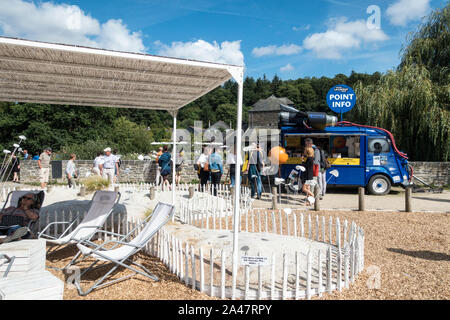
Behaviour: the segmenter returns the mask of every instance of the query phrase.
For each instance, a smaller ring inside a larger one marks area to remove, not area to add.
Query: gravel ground
[[[365,231],[365,268],[348,290],[344,289],[341,293],[325,294],[319,299],[340,299],[344,300],[365,299],[383,300],[388,299],[439,299],[446,300],[450,299],[450,272],[450,213],[365,212],[347,211],[321,211],[318,215],[337,216],[342,220],[354,221]],[[141,276],[136,276],[131,279],[94,291],[86,297],[79,296],[76,290],[66,284],[64,299],[71,300],[75,299],[98,300],[111,299],[118,300],[122,299],[153,300],[161,299],[170,300],[201,300],[213,298],[187,287],[156,258],[139,253],[138,262],[142,263],[162,280],[158,282],[154,282]],[[68,262],[77,249],[68,247],[47,260],[47,266],[56,266],[61,267]],[[86,285],[99,277],[99,271],[88,273]],[[64,280],[72,275],[49,269],[52,273]],[[376,290],[370,284],[376,283],[377,269],[381,280]],[[129,271],[120,270],[114,277],[122,276]]]

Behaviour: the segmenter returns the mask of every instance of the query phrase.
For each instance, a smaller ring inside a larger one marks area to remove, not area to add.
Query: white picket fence
[[[232,273],[231,250],[222,249],[219,254],[211,249],[206,253],[202,247],[196,247],[189,243],[182,243],[176,236],[162,229],[145,250],[150,254],[159,257],[164,264],[188,286],[215,297],[245,299],[309,299],[314,295],[321,296],[324,292],[341,291],[349,286],[364,267],[364,231],[353,222],[350,224],[345,220],[342,228],[339,218],[329,217],[327,224],[325,217],[306,215],[302,212],[285,213],[281,210],[274,211],[264,210],[247,210],[241,214],[240,230],[248,232],[268,232],[295,237],[301,237],[329,244],[328,250],[308,250],[306,270],[301,268],[300,253],[296,252],[295,257],[289,257],[281,247],[278,255],[273,254],[269,266],[241,266],[237,272],[237,285],[233,294],[231,285]],[[214,217],[207,218],[201,213],[190,212],[185,216],[189,217],[185,222],[199,227],[220,230],[230,230],[233,222],[227,223],[228,218],[219,218],[214,221]],[[257,268],[258,281],[251,281],[250,275],[251,268]],[[270,281],[263,280],[262,273],[271,275]],[[294,260],[294,264],[287,263]],[[276,273],[280,269],[284,271]]]
[[[241,191],[242,201],[240,225],[238,229],[242,232],[269,233],[287,236],[304,238],[328,244],[327,250],[309,250],[306,256],[306,268],[302,268],[301,255],[297,251],[293,258],[280,247],[280,253],[273,254],[268,265],[260,266],[242,266],[238,268],[236,277],[237,281],[235,291],[232,290],[232,255],[231,248],[225,248],[216,253],[213,249],[206,250],[187,242],[183,242],[163,227],[146,246],[144,252],[157,257],[188,286],[214,297],[245,299],[310,299],[312,296],[348,288],[364,267],[364,231],[353,222],[349,223],[346,219],[342,224],[339,218],[314,215],[297,210],[288,211],[280,210],[250,209],[249,189],[244,187]],[[188,191],[190,186],[195,188],[194,198],[180,202],[178,213],[180,222],[202,228],[216,230],[233,230],[232,200],[229,188],[223,185],[218,197],[208,197],[209,193],[199,192],[198,185],[183,184],[177,188],[182,191]],[[85,212],[76,212],[69,210],[65,212],[41,212],[41,217],[36,230],[41,231],[50,221],[76,221],[73,228],[83,219]],[[122,213],[115,213],[108,218],[105,229],[125,234],[139,224],[141,220],[129,219]],[[119,191],[130,190],[148,190],[153,184],[119,184]],[[63,227],[57,225],[49,230],[50,234],[56,237],[63,233]],[[10,190],[2,190],[3,202]],[[254,272],[257,268],[257,282],[251,276]],[[54,186],[54,192],[66,186]],[[264,276],[270,274],[270,281]]]

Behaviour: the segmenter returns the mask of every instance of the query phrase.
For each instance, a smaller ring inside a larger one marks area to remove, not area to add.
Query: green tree
[[[298,85],[299,97],[300,103],[299,101],[298,105],[302,111],[315,111],[315,109],[317,102],[317,96],[311,85],[308,83],[300,83],[302,84]]]
[[[429,15],[424,23],[419,26],[417,31],[409,34],[406,45],[401,49],[402,57],[399,67],[400,70],[405,67],[413,64],[426,66],[430,73],[430,77],[432,81],[441,85],[448,85],[450,82],[450,72],[449,74],[450,58],[450,5],[448,2],[444,8],[435,10]]]
[[[295,105],[299,105],[301,101],[300,94],[299,90],[291,80],[291,82],[285,81],[279,86],[278,90],[275,94],[279,97],[286,97],[292,101]]]
[[[405,66],[398,72],[391,71],[381,77],[380,81],[372,85],[364,85],[360,82],[356,85],[357,105],[350,113],[357,122],[382,127],[392,132],[399,147],[408,153],[410,160],[437,161],[448,161],[450,152],[450,113],[439,105],[428,70],[424,66],[414,65]]]

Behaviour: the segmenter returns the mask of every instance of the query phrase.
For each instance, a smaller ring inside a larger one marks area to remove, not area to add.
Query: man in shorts
[[[47,186],[49,178],[49,170],[51,158],[52,149],[49,147],[43,150],[45,151],[40,155],[38,160],[39,172],[39,177],[42,189],[45,189]]]

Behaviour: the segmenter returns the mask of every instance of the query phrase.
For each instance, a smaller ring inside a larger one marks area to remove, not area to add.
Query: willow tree
[[[390,71],[383,75],[377,83],[370,85],[364,85],[359,81],[355,88],[358,99],[356,108],[352,111],[353,118],[360,123],[378,126],[391,131],[395,137],[397,146],[403,151],[407,152],[411,160],[436,161],[448,161],[450,152],[450,138],[449,134],[450,120],[450,112],[440,105],[430,77],[429,71],[423,65],[405,65],[400,71]]]
[[[448,3],[441,9],[437,9],[430,14],[426,19],[423,24],[419,25],[417,31],[413,32],[408,35],[406,44],[401,51],[402,56],[399,70],[410,65],[424,65],[430,72],[432,81],[440,85],[448,85],[450,81],[450,71],[449,73],[450,60],[450,3]]]
[[[401,62],[396,71],[389,71],[385,74],[374,84],[365,85],[360,81],[355,87],[357,98],[357,106],[350,116],[355,120],[359,122],[382,127],[392,132],[400,149],[408,153],[411,160],[436,161],[448,161],[450,152],[449,128],[450,124],[450,75],[449,71],[450,59],[450,4],[446,4],[443,8],[433,11],[415,31],[407,36],[406,46],[401,49]]]

